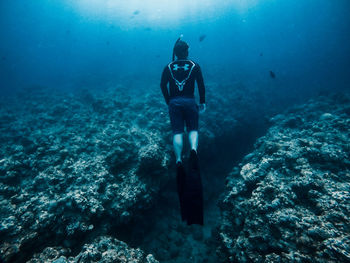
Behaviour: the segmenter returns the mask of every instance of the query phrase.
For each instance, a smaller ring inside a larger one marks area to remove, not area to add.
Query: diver
[[[198,146],[198,125],[199,113],[204,113],[206,109],[205,98],[205,88],[202,74],[200,66],[196,63],[188,59],[188,52],[189,46],[186,42],[181,40],[182,35],[176,42],[173,49],[173,61],[164,68],[161,79],[161,91],[168,106],[171,125],[173,133],[173,145],[176,159],[177,179],[177,188],[179,197],[182,221],[187,221],[187,224],[198,224],[203,225],[203,202],[202,185],[199,170],[197,150]],[[182,160],[183,138],[185,130],[185,125],[191,150],[190,152],[188,172],[186,173]],[[197,83],[199,95],[199,105],[196,104],[194,93],[195,87],[195,82]]]

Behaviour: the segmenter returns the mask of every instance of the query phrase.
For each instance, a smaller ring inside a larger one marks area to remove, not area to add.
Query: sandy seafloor
[[[310,100],[294,100],[289,97],[278,98],[271,95],[275,91],[267,89],[263,93],[243,86],[239,83],[221,85],[208,83],[208,110],[200,119],[200,142],[199,153],[205,198],[205,227],[186,225],[180,221],[175,182],[175,169],[171,141],[171,132],[167,109],[157,85],[150,85],[151,92],[145,95],[125,85],[114,84],[100,90],[80,89],[69,91],[35,87],[1,98],[0,121],[0,237],[1,261],[9,262],[167,262],[314,262],[349,262],[350,240],[349,152],[350,104],[349,95],[342,93],[324,96],[315,96]],[[185,161],[189,145],[185,145]]]

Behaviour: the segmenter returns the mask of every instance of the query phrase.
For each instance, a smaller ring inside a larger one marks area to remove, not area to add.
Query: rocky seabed
[[[101,91],[80,90],[73,93],[40,88],[23,91],[12,97],[1,99],[0,118],[0,262],[136,262],[152,263],[159,262],[154,255],[120,240],[116,229],[130,229],[135,218],[142,221],[142,215],[156,205],[159,194],[174,176],[174,170],[169,117],[158,87],[153,87],[154,92],[143,96],[120,85]],[[291,108],[284,113],[273,117],[267,134],[256,141],[255,149],[242,160],[226,178],[226,188],[219,203],[221,214],[216,230],[208,234],[194,229],[195,239],[217,250],[217,260],[228,262],[350,262],[349,216],[350,212],[350,170],[349,152],[350,104],[348,96],[334,96],[329,98],[321,97]],[[271,110],[263,112],[264,104],[257,106],[252,96],[241,98],[242,94],[236,92],[223,98],[213,92],[210,103],[221,107],[209,111],[201,117],[201,152],[203,156],[220,149],[217,138],[228,136],[238,127],[245,127],[246,116],[259,111],[253,120],[263,125],[263,118],[272,114]],[[192,249],[200,252],[192,262],[216,262],[208,259],[208,255],[199,258],[203,250]],[[243,105],[232,110],[230,106],[234,100]],[[174,226],[189,234],[182,226]],[[177,230],[170,233],[178,238]],[[172,250],[175,258],[180,253]]]
[[[220,203],[222,214],[222,219],[219,231],[220,244],[219,252],[224,262],[350,262],[350,136],[350,103],[349,96],[339,95],[328,98],[323,97],[310,101],[306,104],[290,108],[286,113],[275,116],[271,120],[272,125],[265,136],[257,140],[254,151],[246,156],[239,166],[233,168],[227,179],[227,190]]]

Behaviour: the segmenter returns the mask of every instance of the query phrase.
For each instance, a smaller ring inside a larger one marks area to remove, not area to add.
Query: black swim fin
[[[185,221],[186,219],[186,203],[184,197],[185,186],[186,174],[183,164],[180,162],[178,163],[177,164],[177,190],[179,198],[181,215],[182,221]]]
[[[185,208],[185,212],[187,223],[188,225],[195,224],[203,225],[203,191],[200,173],[198,158],[196,151],[191,150],[189,161],[189,171],[185,179],[185,184],[184,201],[186,205]]]

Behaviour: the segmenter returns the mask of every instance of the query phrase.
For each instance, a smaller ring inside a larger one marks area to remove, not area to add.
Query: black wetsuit
[[[205,103],[205,88],[201,70],[199,65],[190,60],[177,60],[165,66],[161,79],[161,89],[165,100],[169,108],[169,112],[172,129],[174,134],[182,134],[184,131],[184,122],[188,131],[198,130],[198,107],[195,101],[194,96],[195,82],[197,82],[199,94],[199,101],[201,104]],[[190,156],[189,168],[187,174],[182,164],[178,165],[177,172],[177,187],[180,204],[182,220],[187,221],[187,225],[196,224],[203,225],[203,192],[200,174],[197,154],[192,150]],[[168,89],[169,82],[169,91]]]
[[[184,59],[171,62],[167,65],[163,71],[161,82],[161,88],[165,101],[169,107],[169,113],[172,129],[174,134],[178,134],[183,133],[185,124],[187,128],[187,131],[198,130],[198,107],[195,101],[194,94],[195,82],[197,82],[199,94],[199,100],[201,104],[205,103],[205,88],[202,74],[199,65],[190,60]],[[169,84],[169,90],[168,87],[168,82]]]
[[[161,79],[161,89],[165,100],[168,105],[170,100],[170,99],[176,97],[183,97],[194,98],[195,81],[197,82],[199,93],[199,101],[201,104],[205,103],[205,88],[202,73],[199,65],[193,61],[185,59],[186,60],[177,60],[172,62],[165,67]],[[183,87],[181,87],[181,82],[183,82]],[[167,86],[169,82],[169,91]]]

